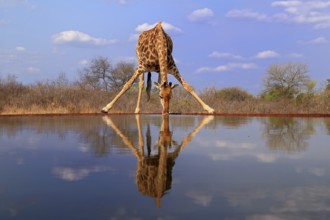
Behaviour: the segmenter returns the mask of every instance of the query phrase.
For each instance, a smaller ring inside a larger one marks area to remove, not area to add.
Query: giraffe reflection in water
[[[161,205],[161,199],[167,191],[171,189],[172,181],[172,171],[175,163],[175,159],[179,156],[180,152],[184,149],[196,134],[208,123],[213,120],[213,116],[205,116],[196,127],[179,143],[172,139],[173,133],[170,129],[169,122],[169,115],[162,115],[162,121],[157,142],[156,141],[157,152],[152,154],[151,151],[151,138],[150,125],[148,125],[146,135],[146,146],[147,152],[145,152],[144,143],[144,139],[142,133],[141,122],[140,115],[136,115],[136,120],[138,132],[138,144],[137,148],[133,143],[132,140],[123,133],[112,120],[110,116],[104,116],[103,119],[121,138],[125,145],[130,148],[133,154],[137,158],[136,181],[139,192],[144,195],[150,196],[156,199],[156,205],[159,209]]]

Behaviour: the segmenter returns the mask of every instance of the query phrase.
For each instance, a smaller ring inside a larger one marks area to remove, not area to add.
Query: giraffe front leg
[[[183,87],[199,102],[203,109],[209,113],[213,113],[212,114],[216,111],[208,105],[199,97],[191,86],[186,82],[182,79],[183,82],[182,83]]]
[[[118,99],[130,88],[136,79],[139,75],[144,73],[144,71],[137,69],[131,78],[127,82],[123,87],[122,89],[116,96],[113,100],[104,107],[102,108],[101,112],[103,113],[107,113],[113,106]]]
[[[199,97],[191,86],[184,80],[176,67],[173,67],[171,70],[172,75],[182,84],[186,91],[188,91],[198,102],[202,107],[203,109],[209,113],[213,113],[216,111],[208,105]]]
[[[141,98],[142,92],[144,85],[144,74],[141,74],[139,77],[139,89],[138,96],[137,105],[135,111],[136,115],[138,113],[140,113],[140,108]]]

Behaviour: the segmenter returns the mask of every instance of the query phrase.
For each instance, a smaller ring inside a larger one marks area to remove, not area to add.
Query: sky
[[[135,49],[138,35],[143,31],[151,28],[159,21],[163,21],[163,28],[171,36],[174,43],[173,56],[180,72],[184,79],[198,91],[211,87],[220,88],[236,86],[256,95],[264,89],[263,80],[266,76],[268,67],[273,64],[282,64],[290,62],[308,64],[310,78],[317,82],[318,87],[323,87],[330,76],[330,0],[286,0],[282,1],[268,0],[233,0],[229,1],[205,0],[73,0],[66,1],[36,0],[0,0],[0,78],[4,79],[9,75],[15,75],[18,81],[26,84],[55,79],[62,73],[70,80],[78,80],[79,71],[88,66],[91,60],[100,57],[106,57],[114,64],[123,61],[136,63]],[[177,83],[176,79],[169,77],[172,82]],[[157,80],[154,73],[153,79]]]

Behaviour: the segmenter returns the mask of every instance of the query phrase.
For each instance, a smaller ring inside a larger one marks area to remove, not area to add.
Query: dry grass
[[[71,83],[64,81],[41,82],[28,86],[17,83],[14,79],[0,80],[0,114],[37,114],[60,113],[93,113],[97,112],[114,97],[115,93],[107,93],[101,90],[83,88],[77,84]],[[330,92],[323,92],[299,101],[284,99],[269,101],[253,96],[247,92],[238,88],[227,88],[220,90],[211,87],[203,90],[200,94],[201,98],[218,112],[229,113],[255,113],[259,114],[270,113],[309,113],[330,114]],[[173,91],[173,97],[170,104],[170,111],[177,113],[200,113],[205,112],[192,96],[183,89],[179,87]],[[120,98],[111,111],[112,112],[127,113],[134,112],[136,106],[137,94],[138,90],[134,87]],[[146,113],[152,113],[161,112],[161,104],[156,90],[152,90],[149,103],[145,94],[143,94],[142,99],[141,112]]]

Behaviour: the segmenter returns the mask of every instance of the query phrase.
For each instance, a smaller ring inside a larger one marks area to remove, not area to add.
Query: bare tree
[[[131,78],[135,70],[135,66],[133,63],[123,62],[123,61],[118,63],[111,73],[109,77],[109,82],[111,89],[117,91],[122,88],[127,81]]]
[[[102,89],[107,92],[108,92],[110,88],[109,86],[110,84],[109,79],[113,70],[113,68],[111,62],[105,57],[100,57],[92,60],[89,66],[85,68],[80,72],[81,78],[81,83],[84,85],[90,86],[95,89]]]
[[[306,64],[294,63],[288,63],[286,64],[274,64],[269,67],[267,71],[267,76],[264,80],[265,89],[264,93],[269,95],[273,98],[287,98],[291,99],[295,97],[300,93],[305,90],[306,90],[307,86],[310,81],[308,66]]]
[[[121,89],[124,84],[129,80],[135,71],[135,67],[133,63],[123,62],[119,62],[114,68],[110,61],[105,57],[100,57],[92,60],[89,66],[80,71],[80,85],[92,87],[94,89],[100,89],[109,92],[110,90],[115,91]]]

